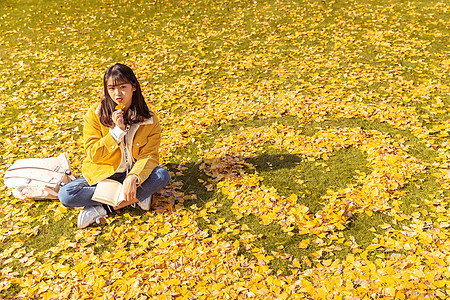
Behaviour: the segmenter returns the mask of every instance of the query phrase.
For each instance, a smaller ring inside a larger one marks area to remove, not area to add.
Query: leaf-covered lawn
[[[102,97],[102,76],[107,67],[117,62],[128,64],[136,73],[151,109],[157,113],[163,127],[162,162],[172,175],[171,184],[156,195],[150,212],[128,207],[109,217],[108,225],[76,229],[77,209],[65,209],[56,201],[17,200],[5,186],[0,184],[0,297],[20,299],[291,299],[413,299],[450,297],[449,191],[450,187],[450,85],[450,5],[445,1],[426,0],[244,1],[143,1],[6,0],[0,11],[0,118],[1,176],[15,160],[27,157],[49,157],[65,152],[78,175],[84,155],[82,149],[82,118],[88,107]]]

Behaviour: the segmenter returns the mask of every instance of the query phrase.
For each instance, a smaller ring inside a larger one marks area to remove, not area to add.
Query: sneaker
[[[87,207],[83,208],[80,212],[78,216],[78,223],[77,221],[78,228],[84,228],[92,224],[93,223],[102,224],[102,225],[106,223],[107,212],[106,211],[100,204],[99,206]]]
[[[151,205],[151,200],[152,196],[150,195],[149,197],[143,200],[138,202],[139,207],[144,210],[149,210]]]

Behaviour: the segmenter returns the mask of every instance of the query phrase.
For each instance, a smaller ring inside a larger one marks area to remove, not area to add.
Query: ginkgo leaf
[[[100,3],[68,0],[62,5],[48,1],[32,1],[25,6],[13,3],[2,7],[0,27],[0,65],[2,101],[0,107],[1,176],[17,158],[53,156],[64,150],[76,175],[81,173],[83,158],[83,115],[102,96],[102,72],[116,61],[128,64],[135,70],[145,99],[162,126],[159,163],[170,170],[171,183],[152,196],[152,211],[142,212],[132,210],[111,215],[108,225],[76,230],[77,209],[66,209],[56,202],[15,199],[8,188],[0,184],[0,242],[0,298],[73,299],[89,298],[154,299],[282,299],[449,298],[448,192],[450,188],[450,123],[448,103],[450,61],[447,50],[449,5],[444,1],[390,1],[387,6],[374,1],[354,1],[349,5],[337,5],[332,1],[255,1],[243,4],[219,1],[140,2]],[[284,186],[271,186],[251,160],[263,160],[269,175],[281,176],[294,166],[289,157],[297,157],[296,166],[312,165],[327,178],[334,171],[331,162],[335,153],[352,147],[363,154],[366,171],[356,173],[345,187],[325,186],[318,210],[309,204],[318,187],[306,179],[299,167],[298,177],[286,176]],[[361,219],[368,220],[367,238],[349,232]],[[297,184],[302,193],[289,190]]]

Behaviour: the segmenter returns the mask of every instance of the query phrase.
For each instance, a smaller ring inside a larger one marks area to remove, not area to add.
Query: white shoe
[[[151,196],[150,194],[150,196],[142,201],[139,201],[138,204],[141,209],[145,210],[149,210],[151,205],[152,194]]]
[[[106,210],[100,205],[99,206],[87,207],[84,208],[80,211],[77,224],[78,228],[84,228],[90,225],[95,222],[95,223],[104,225],[106,221],[107,214]]]

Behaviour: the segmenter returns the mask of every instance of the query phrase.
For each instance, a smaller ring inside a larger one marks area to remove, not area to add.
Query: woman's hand
[[[137,200],[136,195],[137,185],[138,177],[134,174],[129,174],[131,175],[127,176],[123,184],[124,184],[124,195],[125,201],[129,202],[132,201]]]
[[[119,204],[118,206],[114,207],[115,211],[121,208],[137,202],[139,201],[136,197],[137,184],[138,178],[135,174],[129,174],[131,175],[127,176],[123,184],[124,186],[123,193],[124,191],[124,201]]]
[[[117,110],[112,113],[112,119],[113,123],[119,127],[120,129],[125,130],[126,128],[123,117],[124,112],[121,108],[120,110]]]

